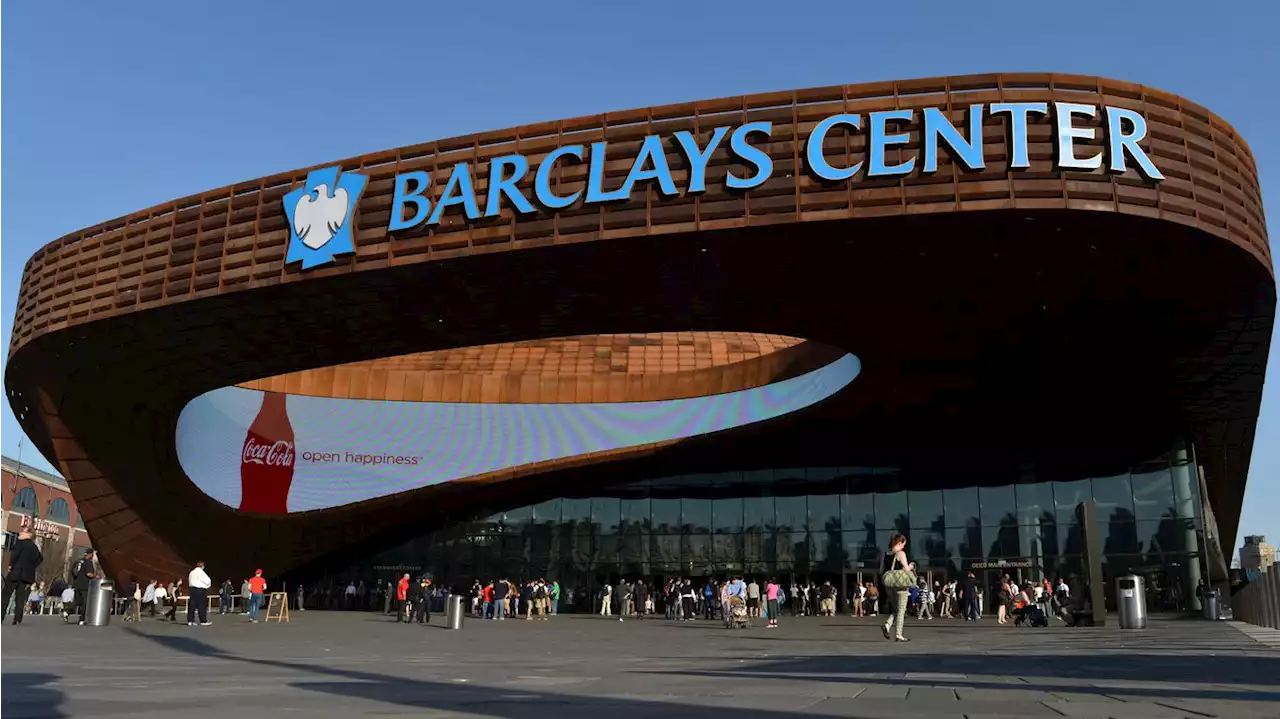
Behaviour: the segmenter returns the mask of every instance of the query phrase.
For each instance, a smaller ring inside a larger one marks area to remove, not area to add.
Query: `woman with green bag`
[[[903,634],[903,623],[908,601],[909,588],[916,585],[915,564],[909,561],[905,552],[907,538],[901,534],[895,533],[890,537],[888,551],[882,556],[881,569],[881,603],[891,603],[892,610],[887,621],[881,626],[884,638],[899,641],[909,641]],[[891,635],[891,628],[896,629],[895,633]]]

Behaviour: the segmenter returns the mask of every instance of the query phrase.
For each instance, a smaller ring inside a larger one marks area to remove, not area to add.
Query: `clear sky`
[[[367,152],[491,129],[606,111],[746,93],[868,81],[993,71],[1053,71],[1103,75],[1150,85],[1191,98],[1219,113],[1249,140],[1260,167],[1265,204],[1274,218],[1280,209],[1280,3],[1269,0],[1216,4],[1187,0],[1050,3],[1012,2],[929,3],[799,2],[485,2],[224,2],[5,2],[1,27],[3,132],[0,231],[0,331],[7,346],[23,263],[38,247],[70,231],[168,200],[251,178]],[[1280,538],[1280,363],[1271,363],[1240,530]],[[22,433],[4,402],[3,453],[14,457]],[[21,459],[47,468],[28,443]]]

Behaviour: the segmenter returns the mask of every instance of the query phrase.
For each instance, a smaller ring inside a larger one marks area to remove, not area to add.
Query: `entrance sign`
[[[970,566],[971,569],[1027,569],[1032,568],[1033,562],[1028,559],[1016,559],[1012,560],[1005,560],[983,561],[974,562]]]
[[[807,171],[823,183],[856,181],[859,175],[874,179],[938,172],[940,151],[944,149],[965,172],[986,169],[983,127],[992,119],[1002,119],[1006,127],[1008,168],[1016,170],[1031,168],[1028,134],[1031,123],[1048,123],[1053,127],[1053,170],[1127,172],[1130,160],[1139,174],[1152,183],[1165,178],[1139,144],[1147,136],[1147,122],[1141,113],[1127,108],[1066,102],[1009,102],[971,105],[967,108],[967,135],[953,124],[947,112],[935,107],[836,114],[819,121],[804,142],[803,163]],[[505,206],[521,217],[575,206],[626,202],[640,186],[652,185],[662,199],[706,192],[706,169],[714,153],[724,146],[738,168],[729,169],[723,184],[728,190],[746,191],[766,183],[774,172],[773,160],[759,145],[771,140],[772,121],[713,127],[703,139],[687,131],[645,136],[622,184],[614,189],[605,187],[606,166],[611,157],[608,141],[560,146],[548,153],[534,169],[525,154],[503,155],[487,162],[488,186],[483,196],[476,195],[476,168],[467,160],[453,165],[438,198],[432,200],[430,171],[416,170],[396,174],[387,229],[390,233],[439,224],[447,213],[461,213],[470,221],[500,216]],[[349,223],[367,178],[333,167],[311,171],[305,186],[286,195],[284,202],[291,226],[291,246],[285,262],[302,261],[303,270],[333,261],[333,256],[355,251]],[[828,152],[826,145],[836,131],[867,136],[864,156],[842,167]],[[557,167],[585,162],[588,166],[586,189],[558,195],[550,181]],[[912,139],[906,127],[919,123],[921,156],[898,157],[891,164],[889,151],[903,149]],[[665,153],[668,146],[676,147],[686,168],[683,187],[676,181]],[[519,185],[533,172],[532,195]]]

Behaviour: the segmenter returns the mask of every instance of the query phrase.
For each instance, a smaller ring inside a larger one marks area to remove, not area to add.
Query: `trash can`
[[[461,595],[451,595],[448,599],[446,610],[446,624],[447,628],[457,630],[463,628],[464,610],[464,597]]]
[[[1222,608],[1218,593],[1216,590],[1205,591],[1201,599],[1203,607],[1203,615],[1205,619],[1212,620],[1218,620],[1222,619]]]
[[[1119,623],[1121,629],[1145,629],[1147,625],[1147,614],[1144,581],[1142,577],[1135,575],[1127,575],[1116,578],[1116,597],[1119,614]]]
[[[114,592],[114,586],[112,581],[108,579],[91,579],[89,585],[86,602],[85,624],[89,626],[105,626],[109,624],[110,615]]]

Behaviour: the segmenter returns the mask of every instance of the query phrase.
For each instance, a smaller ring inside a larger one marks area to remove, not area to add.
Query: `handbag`
[[[898,591],[906,591],[917,585],[917,579],[915,573],[909,570],[895,568],[885,572],[882,578],[883,585],[889,590]]]

